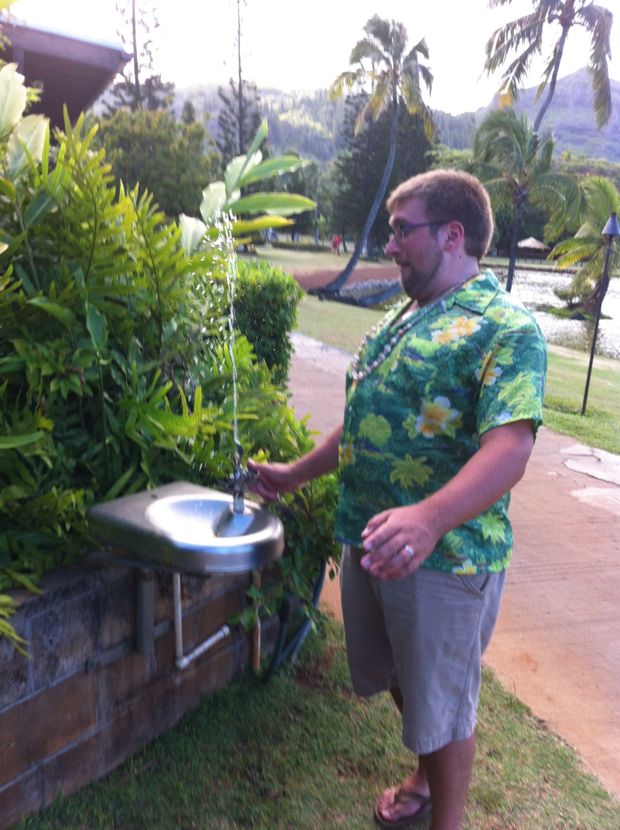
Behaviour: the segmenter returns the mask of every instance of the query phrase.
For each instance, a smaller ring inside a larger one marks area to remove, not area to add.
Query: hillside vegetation
[[[344,115],[344,102],[340,100],[335,102],[330,101],[325,90],[292,93],[271,89],[259,90],[263,111],[269,121],[269,140],[275,154],[293,150],[324,165],[335,158],[341,148],[340,138]],[[566,151],[580,156],[620,163],[620,82],[611,80],[613,112],[610,121],[603,130],[597,130],[593,116],[590,78],[585,68],[558,81],[554,97],[543,124],[554,132],[556,156]],[[451,148],[462,149],[470,146],[475,129],[489,111],[497,106],[493,100],[489,105],[474,112],[466,112],[456,116],[438,111],[433,112],[437,124],[439,141]],[[176,91],[175,109],[180,112],[185,99],[191,100],[199,117],[209,114],[209,131],[215,138],[217,131],[217,116],[221,103],[214,85],[199,85]],[[535,98],[536,86],[523,91],[516,108],[533,118],[539,105]]]

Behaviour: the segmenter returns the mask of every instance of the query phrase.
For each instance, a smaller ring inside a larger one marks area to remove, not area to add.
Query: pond
[[[522,270],[516,269],[512,290],[513,295],[527,306],[534,314],[549,343],[587,352],[590,351],[594,326],[594,322],[565,319],[539,310],[541,306],[563,307],[564,303],[554,294],[554,289],[567,287],[571,281],[571,276],[567,274],[559,274],[547,271]],[[620,359],[620,279],[612,279],[602,307],[603,315],[599,325],[596,354],[613,358]]]

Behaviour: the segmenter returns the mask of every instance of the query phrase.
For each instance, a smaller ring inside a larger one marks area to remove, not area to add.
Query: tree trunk
[[[381,181],[369,213],[350,259],[342,272],[331,282],[322,289],[320,293],[335,294],[347,283],[358,262],[378,213],[393,169],[396,153],[398,119],[399,115],[398,103],[396,100],[393,104],[393,112],[391,126],[389,151]]]
[[[507,277],[506,282],[506,291],[511,293],[514,277],[517,253],[517,245],[522,225],[522,221],[524,209],[524,202],[522,196],[518,196],[515,206],[515,220],[513,228]]]
[[[558,45],[558,50],[552,75],[550,80],[546,97],[539,111],[536,116],[533,126],[534,132],[538,132],[541,123],[545,115],[553,97],[555,90],[557,78],[563,54],[565,42],[569,31],[570,26],[564,25]]]
[[[142,109],[142,95],[139,74],[138,49],[137,38],[136,7],[135,0],[132,0],[132,21],[131,19],[132,29],[133,55],[134,76],[135,96],[135,110]]]
[[[240,0],[237,0],[237,36],[238,58],[238,133],[239,155],[243,155],[245,151],[244,122],[244,104],[242,80],[241,45],[241,28],[240,5]]]
[[[609,287],[609,276],[605,280],[605,274],[603,274],[596,284],[590,296],[582,304],[584,309],[593,315],[596,313],[599,303],[602,305]]]

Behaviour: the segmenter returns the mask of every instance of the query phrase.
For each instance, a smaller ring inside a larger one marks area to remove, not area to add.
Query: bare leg
[[[420,758],[419,762],[398,786],[386,789],[377,802],[377,810],[381,817],[387,820],[393,820],[402,817],[404,813],[414,815],[418,809],[426,805],[430,794],[428,781],[422,758]],[[402,713],[402,695],[400,689],[396,687],[389,690],[398,708]]]
[[[465,803],[475,754],[475,735],[467,739],[449,744],[434,752],[420,757],[420,766],[424,771],[430,787],[432,810],[432,819],[430,830],[461,830]]]
[[[475,752],[475,735],[467,739],[449,744],[435,752],[419,756],[419,763],[405,779],[398,789],[407,792],[419,794],[423,797],[430,793],[433,808],[431,830],[461,830],[465,802],[472,770]],[[386,818],[392,817],[395,808],[389,809],[394,801],[393,788],[384,793],[378,803]],[[402,712],[403,704],[402,695],[399,687],[390,690],[397,707]]]

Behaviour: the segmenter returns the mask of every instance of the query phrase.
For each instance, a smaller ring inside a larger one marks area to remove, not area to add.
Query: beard
[[[432,298],[434,291],[434,282],[442,262],[442,252],[438,249],[428,251],[422,262],[414,263],[408,261],[400,265],[400,281],[403,292],[413,300],[417,300],[420,305]]]

